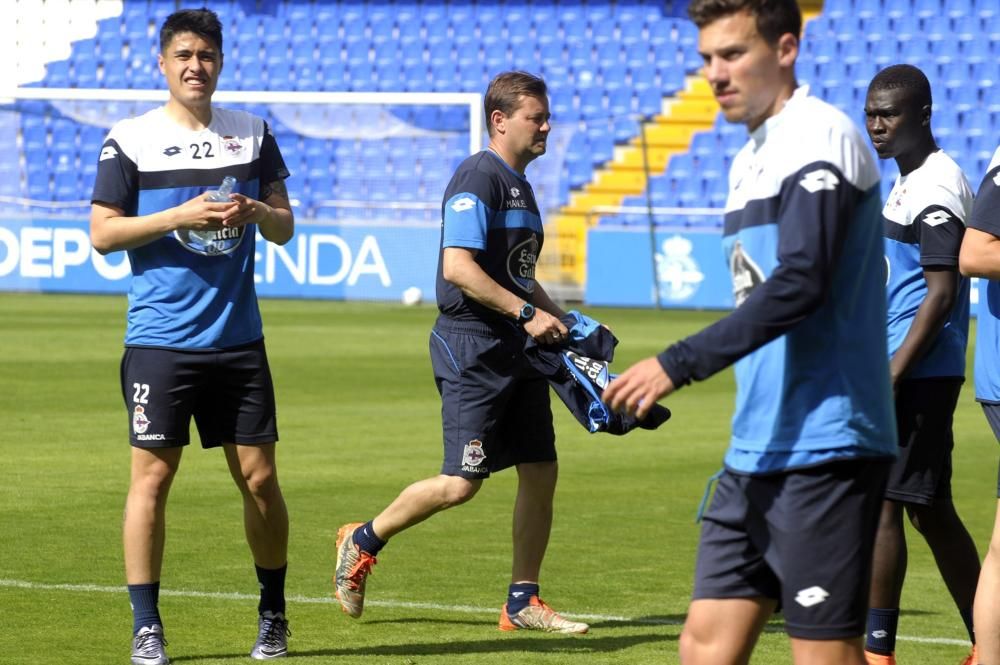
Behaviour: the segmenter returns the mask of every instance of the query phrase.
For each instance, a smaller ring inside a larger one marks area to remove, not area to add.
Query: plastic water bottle
[[[232,176],[225,176],[218,190],[208,192],[208,200],[215,202],[230,202],[229,195],[231,194],[236,183],[236,178]]]
[[[222,182],[217,190],[207,192],[207,200],[214,202],[230,202],[229,194],[233,191],[236,182],[236,178],[232,176],[225,176]],[[215,239],[217,231],[213,230],[205,230],[201,231],[195,230],[189,230],[188,235],[205,244],[212,242]]]

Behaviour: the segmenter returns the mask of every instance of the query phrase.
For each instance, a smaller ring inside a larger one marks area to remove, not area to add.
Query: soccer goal
[[[212,101],[227,108],[244,109],[266,118],[292,174],[287,186],[301,217],[412,222],[439,222],[440,197],[456,163],[484,146],[482,96],[476,93],[218,91]],[[14,92],[16,112],[21,114],[16,143],[20,147],[21,191],[3,202],[52,209],[87,205],[101,143],[109,128],[121,119],[138,115],[165,102],[167,95],[165,90],[140,90],[20,88]]]

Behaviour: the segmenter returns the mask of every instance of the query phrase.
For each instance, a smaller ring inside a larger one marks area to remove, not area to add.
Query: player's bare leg
[[[764,598],[735,598],[731,599],[699,599],[691,602],[679,641],[680,658],[682,665],[747,665],[753,649],[765,625],[774,612],[777,604],[775,600]]]
[[[275,444],[260,445],[224,445],[225,453],[231,474],[243,497],[245,534],[256,564],[262,568],[277,569],[286,565],[289,527],[287,508],[280,489],[275,464]]]
[[[500,611],[499,628],[504,631],[527,630],[573,634],[587,633],[590,627],[585,623],[568,620],[555,611],[539,597],[538,586],[541,565],[547,548],[552,525],[554,496],[558,473],[558,463],[552,462],[521,463],[517,467],[519,481],[513,514],[512,536],[513,544],[512,581],[508,594],[508,600]]]
[[[373,521],[373,527],[379,538],[385,541],[400,532],[425,520],[440,511],[465,503],[475,496],[482,484],[482,480],[473,480],[441,474],[437,476],[418,481],[405,488],[390,505],[385,508]]]
[[[158,608],[159,585],[165,541],[165,509],[170,488],[178,467],[183,448],[144,449],[132,447],[130,484],[123,521],[123,541],[126,576],[133,613],[133,633],[131,663],[162,664],[170,662],[165,651],[166,642]]]
[[[942,499],[930,506],[916,505],[907,507],[911,523],[922,535],[933,553],[938,569],[966,626],[971,641],[974,641],[973,628],[974,599],[980,572],[980,562],[975,543],[956,511],[951,499]]]
[[[792,638],[792,644],[793,662],[797,665],[865,665],[865,659],[863,653],[863,638],[859,636],[855,638],[838,640],[811,640]]]
[[[334,590],[344,612],[354,618],[360,617],[363,611],[367,577],[377,561],[375,555],[388,539],[400,532],[423,521],[438,512],[469,501],[478,491],[482,484],[482,480],[473,480],[440,474],[414,483],[405,488],[371,523],[370,527],[360,523],[345,524],[339,528],[335,545],[336,559],[334,578]],[[358,544],[369,542],[370,551]],[[371,540],[358,540],[356,534]]]
[[[556,462],[518,464],[517,469],[519,479],[517,495],[514,506],[512,536],[513,547],[512,582],[538,582],[541,566],[547,547],[552,526],[554,494],[558,475],[558,466]]]
[[[183,447],[152,449],[132,448],[130,485],[126,501],[123,523],[123,539],[126,579],[128,584],[141,584],[160,581],[165,538],[165,509],[170,488],[179,464]]]
[[[983,563],[976,593],[974,609],[974,620],[979,658],[980,662],[988,665],[1000,663],[1000,500],[998,500],[996,517],[989,548]]]
[[[903,517],[904,508],[901,503],[890,500],[883,500],[881,507],[872,558],[872,572],[868,606],[866,656],[869,662],[893,662],[901,595],[908,562],[908,556]]]
[[[258,637],[250,653],[251,659],[266,660],[286,656],[288,648],[287,638],[291,634],[285,614],[284,584],[287,567],[287,551],[289,526],[287,508],[280,489],[275,462],[275,444],[271,443],[260,445],[246,445],[226,444],[224,448],[229,470],[243,498],[244,525],[246,537],[251,550],[261,591],[258,622]]]
[[[903,520],[903,506],[897,502],[885,500],[882,506],[873,555],[873,574],[869,602],[869,607],[880,608],[898,608],[908,561],[907,550]]]

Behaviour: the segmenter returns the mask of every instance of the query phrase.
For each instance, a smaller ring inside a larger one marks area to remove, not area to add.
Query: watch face
[[[531,304],[527,303],[522,306],[520,313],[520,319],[525,321],[530,320],[533,316],[535,312],[535,308]]]

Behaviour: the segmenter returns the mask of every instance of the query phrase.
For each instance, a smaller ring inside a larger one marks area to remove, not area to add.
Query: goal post
[[[325,92],[293,91],[215,91],[212,102],[240,104],[273,104],[388,105],[395,104],[425,106],[441,105],[462,106],[468,108],[469,133],[469,155],[482,149],[482,138],[485,130],[482,108],[482,95],[477,93],[419,92]],[[56,100],[105,102],[112,101],[165,102],[168,94],[166,90],[134,89],[31,88],[20,87],[13,90],[12,96],[14,100],[52,101]]]

